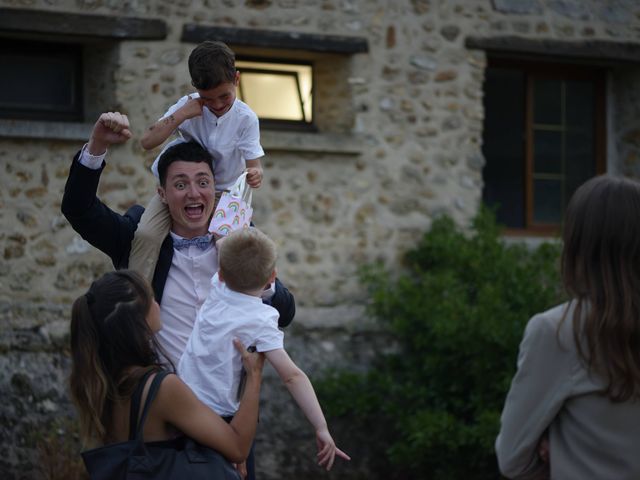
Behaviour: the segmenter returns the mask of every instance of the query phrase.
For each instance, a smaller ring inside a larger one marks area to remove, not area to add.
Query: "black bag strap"
[[[129,433],[129,440],[132,440],[135,436],[137,420],[138,413],[140,409],[140,403],[143,391],[147,381],[150,375],[154,373],[154,371],[150,370],[143,375],[138,382],[134,391],[131,397],[130,404]]]
[[[159,389],[160,385],[163,380],[170,372],[166,371],[159,371],[151,370],[144,375],[140,380],[138,385],[131,398],[129,432],[129,440],[142,438],[142,433],[145,421],[151,405]],[[147,395],[140,418],[137,417],[140,410],[140,405],[143,392],[149,377],[156,372],[156,374],[152,382]]]

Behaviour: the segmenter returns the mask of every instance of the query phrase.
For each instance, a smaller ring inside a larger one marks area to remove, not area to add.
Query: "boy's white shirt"
[[[178,366],[178,374],[190,387],[199,399],[221,416],[233,416],[239,407],[237,393],[242,365],[240,355],[235,349],[232,340],[237,337],[245,346],[255,346],[258,352],[267,352],[277,350],[283,350],[284,334],[278,327],[278,310],[263,303],[261,298],[232,291],[215,274],[211,281],[211,289],[207,298],[198,313],[194,327]]]
[[[221,191],[229,189],[240,175],[246,169],[246,160],[252,160],[264,156],[264,151],[260,143],[259,119],[250,107],[237,98],[227,113],[218,118],[206,108],[202,108],[202,115],[185,120],[176,130],[180,136],[166,145],[155,160],[151,168],[154,175],[158,176],[157,166],[160,157],[166,149],[178,143],[185,141],[195,140],[211,153],[214,159],[214,174],[216,190]],[[191,98],[199,98],[198,92],[180,98],[160,119],[166,118],[180,108]]]

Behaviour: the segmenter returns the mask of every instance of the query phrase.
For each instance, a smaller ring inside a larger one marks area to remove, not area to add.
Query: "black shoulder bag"
[[[116,443],[85,451],[81,453],[83,459],[91,480],[141,480],[145,479],[164,480],[180,480],[184,479],[197,480],[240,480],[240,475],[230,462],[213,449],[204,446],[185,436],[181,436],[172,440],[145,443],[143,439],[143,429],[147,414],[163,379],[170,372],[158,372],[153,380],[138,423],[138,415],[142,393],[150,372],[142,378],[131,399],[129,441]]]

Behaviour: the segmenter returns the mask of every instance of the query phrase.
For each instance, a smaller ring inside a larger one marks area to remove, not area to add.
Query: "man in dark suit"
[[[211,155],[197,143],[191,142],[172,147],[165,152],[159,165],[160,181],[158,192],[170,211],[172,226],[169,235],[164,239],[152,281],[153,289],[161,308],[162,327],[157,339],[175,365],[185,348],[199,308],[209,292],[212,278],[218,267],[216,246],[207,231],[215,202],[215,194]],[[96,194],[101,173],[105,165],[104,157],[109,146],[126,142],[131,136],[127,117],[117,112],[109,112],[101,115],[95,124],[89,141],[73,160],[65,188],[61,210],[72,226],[83,238],[110,257],[115,268],[127,268],[132,240],[144,208],[139,205],[132,206],[123,216],[114,212],[97,198]],[[279,326],[287,326],[295,314],[295,299],[277,279],[271,290],[265,291],[264,300],[280,312]]]

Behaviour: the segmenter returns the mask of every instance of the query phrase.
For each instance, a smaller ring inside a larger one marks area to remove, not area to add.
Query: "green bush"
[[[499,416],[515,367],[518,347],[527,319],[561,301],[558,273],[559,245],[545,244],[533,249],[520,244],[507,245],[502,241],[492,213],[483,208],[474,221],[471,232],[463,233],[446,217],[438,219],[416,248],[406,254],[406,271],[395,280],[378,265],[368,267],[362,275],[371,292],[370,311],[396,339],[399,348],[395,354],[381,355],[366,375],[336,371],[321,382],[319,392],[330,416],[344,416],[355,428],[368,433],[365,437],[378,478],[495,479],[498,475],[493,446],[499,427]]]

